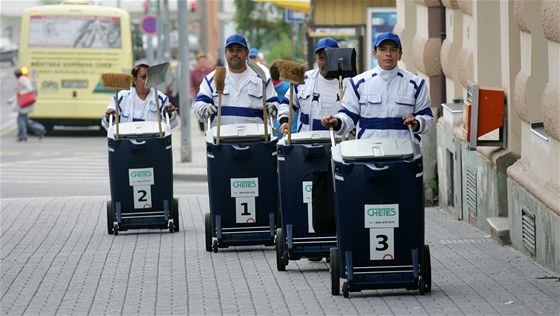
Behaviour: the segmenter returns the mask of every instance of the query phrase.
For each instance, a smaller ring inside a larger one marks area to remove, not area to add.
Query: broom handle
[[[217,125],[217,133],[216,144],[220,144],[220,135],[221,121],[221,117],[222,99],[222,92],[219,92],[218,95],[218,106]]]
[[[289,107],[288,126],[288,145],[291,145],[291,130],[293,115],[293,88],[294,84],[292,83],[290,83],[290,92]]]
[[[120,91],[116,90],[115,91],[116,95],[115,96],[115,105],[116,114],[115,119],[116,129],[116,133],[115,138],[118,139],[119,139],[119,109],[118,92]]]
[[[264,133],[265,138],[265,142],[268,142],[269,140],[268,125],[268,113],[266,101],[266,84],[264,80],[262,80],[263,88],[263,116],[265,135]]]
[[[160,138],[163,138],[162,128],[161,121],[161,114],[160,110],[158,92],[156,88],[155,91],[155,98],[157,111],[158,121],[159,132]]]

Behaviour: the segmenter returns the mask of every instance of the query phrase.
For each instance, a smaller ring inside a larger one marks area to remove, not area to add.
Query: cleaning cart
[[[411,139],[359,139],[342,142],[335,146],[332,152],[334,171],[336,207],[337,247],[330,250],[331,274],[331,287],[333,296],[340,294],[340,278],[345,279],[342,288],[344,297],[348,297],[350,292],[357,292],[367,289],[383,289],[404,288],[410,290],[418,289],[421,294],[431,291],[431,271],[429,247],[424,242],[424,201],[422,157]]]
[[[140,229],[144,228],[167,229],[171,232],[179,231],[178,199],[173,197],[173,177],[172,158],[171,127],[166,124],[163,130],[164,136],[160,137],[159,133],[158,122],[131,122],[120,124],[119,139],[116,138],[115,129],[116,125],[112,125],[108,131],[109,170],[111,194],[111,200],[107,201],[107,217],[108,233],[118,235],[119,231],[125,231],[129,229]]]
[[[329,220],[319,217],[328,215],[322,210],[313,213],[313,179],[325,175],[331,179],[330,159],[331,139],[328,131],[306,131],[291,135],[291,145],[287,145],[285,137],[278,142],[278,168],[282,227],[276,230],[276,258],[278,271],[284,271],[290,260],[298,260],[302,257],[313,258],[329,258],[329,249],[336,246],[336,230],[322,224]],[[331,189],[330,195],[315,198],[327,198],[333,194]]]
[[[206,134],[208,185],[210,204],[210,213],[205,213],[205,240],[206,250],[217,252],[219,248],[226,248],[230,246],[264,245],[273,247],[278,214],[278,186],[276,150],[277,139],[273,136],[269,141],[265,140],[264,124],[256,123],[248,124],[233,124],[221,126],[221,133],[218,138],[218,126],[212,128]]]
[[[165,123],[161,120],[159,100],[155,91],[158,113],[158,121],[146,121],[119,123],[118,107],[118,93],[116,108],[115,125],[111,115],[107,135],[111,199],[107,203],[107,226],[109,234],[118,235],[119,231],[125,231],[129,229],[141,229],[145,228],[168,229],[171,233],[179,231],[179,210],[178,199],[173,197],[173,180],[171,126],[167,115]],[[148,68],[147,87],[154,87],[163,82],[168,66],[168,62]],[[105,87],[120,88],[126,88],[126,80],[111,80],[111,78],[122,79],[122,74],[106,74],[103,79]]]

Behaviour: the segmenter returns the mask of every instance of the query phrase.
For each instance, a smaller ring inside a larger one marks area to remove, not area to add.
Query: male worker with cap
[[[409,138],[408,124],[412,127],[417,139],[421,139],[418,134],[424,133],[430,129],[433,119],[430,107],[431,102],[425,80],[409,72],[398,67],[398,62],[401,58],[403,53],[400,39],[395,33],[383,33],[378,36],[374,43],[374,56],[378,63],[377,67],[351,78],[346,88],[342,102],[342,108],[337,114],[325,116],[321,122],[325,127],[332,126],[337,133],[344,135],[356,127],[357,131],[356,138]]]
[[[227,63],[224,89],[222,99],[221,124],[258,123],[263,123],[263,108],[262,97],[266,98],[268,113],[274,117],[278,109],[279,100],[272,84],[269,79],[266,83],[266,95],[263,97],[263,82],[252,69],[247,66],[248,47],[246,39],[241,35],[235,34],[228,37],[225,44],[225,56]],[[192,105],[195,114],[199,121],[204,121],[210,116],[214,127],[216,123],[215,118],[218,106],[218,96],[214,80],[215,70],[204,78],[199,91]]]
[[[248,54],[249,59],[256,63],[264,72],[267,80],[271,77],[269,68],[262,63],[261,53],[259,52],[257,48],[251,48],[249,51],[249,56]]]
[[[327,128],[321,125],[321,119],[325,116],[337,112],[340,108],[339,83],[339,79],[326,79],[326,50],[336,48],[340,48],[339,44],[333,38],[324,38],[317,43],[315,49],[315,55],[318,68],[307,71],[304,76],[304,84],[295,86],[294,89],[296,95],[293,99],[293,105],[299,112],[297,126],[297,132],[315,130],[326,130]],[[279,116],[280,129],[283,135],[288,133],[288,117]],[[289,90],[286,96],[289,99]]]

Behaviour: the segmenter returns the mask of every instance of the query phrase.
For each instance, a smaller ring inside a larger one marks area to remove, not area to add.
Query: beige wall
[[[315,25],[366,25],[366,13],[368,7],[376,7],[395,6],[395,0],[312,0],[312,20]]]

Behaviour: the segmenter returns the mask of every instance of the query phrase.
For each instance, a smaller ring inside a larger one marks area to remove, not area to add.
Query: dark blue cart
[[[265,143],[263,124],[234,124],[221,126],[221,143],[216,145],[216,127],[207,133],[206,141],[207,151],[207,164],[210,213],[205,214],[205,240],[206,250],[217,252],[219,248],[226,248],[230,246],[262,245],[273,246],[278,212],[278,186],[276,150],[277,138]]]
[[[331,141],[328,131],[309,131],[292,134],[291,146],[287,144],[284,138],[278,142],[278,168],[280,192],[281,218],[282,227],[277,229],[276,246],[277,271],[285,271],[286,267],[290,260],[298,260],[302,257],[315,258],[329,258],[329,249],[336,246],[336,234],[335,230],[328,232],[315,232],[312,223],[312,190],[313,176],[319,172],[328,172],[331,161],[330,157]]]
[[[382,289],[405,288],[409,290],[419,289],[420,295],[431,291],[431,271],[429,247],[424,244],[424,199],[422,155],[412,150],[411,141],[406,139],[361,139],[339,143],[333,151],[336,205],[337,247],[331,249],[331,286],[333,295],[338,295],[340,290],[340,278],[346,279],[342,288],[344,297],[348,297],[349,292],[358,292],[365,289]]]
[[[173,180],[171,128],[165,123],[160,137],[158,122],[131,122],[119,124],[120,129],[118,139],[115,135],[115,124],[108,129],[108,153],[111,199],[107,203],[107,223],[108,233],[118,235],[119,231],[148,228],[163,229],[168,228],[170,232],[179,232],[178,199],[173,197]]]

